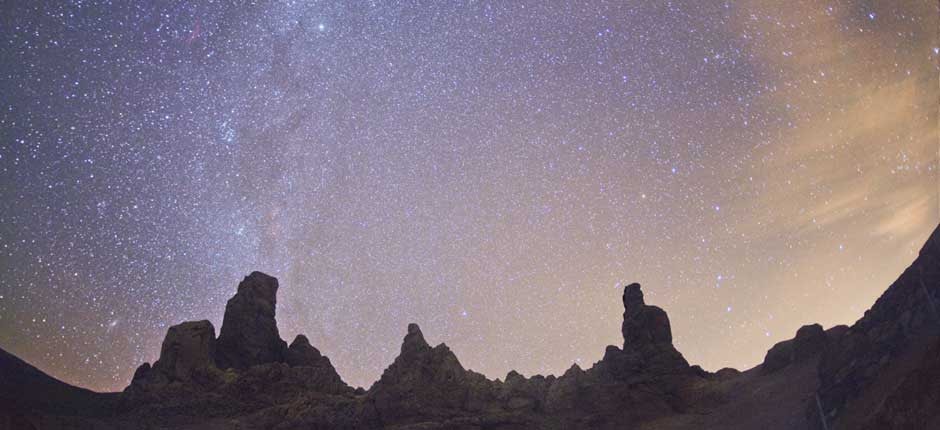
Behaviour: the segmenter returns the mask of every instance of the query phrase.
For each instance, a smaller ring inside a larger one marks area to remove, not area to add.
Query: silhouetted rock
[[[298,335],[291,344],[286,354],[286,360],[288,365],[294,368],[294,373],[302,376],[306,384],[322,392],[341,393],[349,393],[352,389],[343,382],[328,358],[324,356],[314,347],[310,344],[306,336]]]
[[[214,354],[216,341],[214,328],[208,320],[192,322],[184,322],[169,329],[163,343],[159,360],[153,364],[152,371],[161,373],[167,377],[169,381],[189,381],[194,370],[215,366]]]
[[[714,373],[690,365],[673,346],[669,319],[662,309],[646,304],[639,284],[628,285],[623,292],[622,346],[608,345],[601,360],[588,369],[573,364],[561,377],[537,375],[529,378],[511,370],[503,381],[492,381],[462,366],[454,353],[444,343],[431,348],[417,325],[409,324],[398,356],[368,391],[346,386],[329,361],[301,334],[288,346],[280,339],[275,320],[277,279],[257,272],[246,277],[228,304],[218,340],[209,321],[186,322],[169,328],[155,365],[141,364],[125,392],[107,396],[68,386],[5,353],[0,353],[0,427],[59,429],[165,428],[460,429],[622,429],[629,428],[694,429],[702,428],[763,429],[821,428],[823,419],[832,429],[939,428],[940,416],[940,321],[935,308],[940,282],[940,233],[934,232],[916,260],[855,325],[824,329],[816,323],[799,328],[794,338],[774,344],[759,367],[743,372],[726,368]]]
[[[930,358],[925,354],[940,333],[940,235],[940,226],[932,234],[920,251],[918,257],[882,295],[860,320],[843,332],[823,354],[818,370],[820,383],[819,393],[826,420],[840,424],[845,428],[859,428],[869,426],[872,410],[890,399],[908,398],[933,395],[930,390],[920,393],[905,393],[896,396],[897,385],[896,381],[916,372],[936,357]],[[921,422],[932,422],[940,417],[940,408],[929,408],[929,411],[919,411]],[[879,420],[894,422],[894,417],[881,415]],[[810,408],[807,415],[819,416]],[[911,388],[917,385],[909,378]]]
[[[219,368],[245,368],[253,365],[285,361],[287,344],[280,338],[275,318],[276,296],[278,285],[277,279],[260,272],[253,272],[239,284],[236,295],[229,300],[227,304],[217,344],[217,364]]]
[[[761,368],[764,373],[771,373],[783,368],[792,363],[798,361],[806,360],[816,356],[823,351],[828,342],[827,334],[819,324],[804,325],[798,330],[794,339],[780,342],[774,345],[767,353]]]
[[[291,366],[317,366],[321,364],[325,358],[321,354],[319,350],[312,346],[304,335],[297,335],[289,347],[286,354],[286,362]]]
[[[495,401],[492,383],[481,375],[465,370],[451,350],[444,343],[432,348],[425,340],[418,324],[409,324],[401,346],[401,353],[384,372],[381,377],[369,390],[366,395],[375,408],[381,422],[386,425],[415,423],[427,420],[444,420],[453,419],[484,407],[486,402]]]
[[[671,328],[668,316],[661,308],[645,304],[640,284],[634,283],[624,287],[623,298],[624,311],[621,329],[624,341],[622,350],[613,346],[608,346],[601,364],[604,371],[621,380],[679,373],[693,373],[687,362],[672,344]]]
[[[166,397],[181,397],[185,391],[187,398],[192,392],[205,390],[222,383],[223,374],[215,365],[214,355],[216,338],[214,328],[210,322],[204,321],[186,322],[170,327],[163,341],[159,358],[151,367],[147,362],[137,368],[120,404],[122,408],[132,409],[144,404],[162,401]]]
[[[634,283],[624,287],[623,298],[624,311],[621,331],[624,339],[623,349],[642,349],[650,345],[657,345],[666,343],[671,344],[672,336],[668,316],[661,308],[645,304],[640,284]]]

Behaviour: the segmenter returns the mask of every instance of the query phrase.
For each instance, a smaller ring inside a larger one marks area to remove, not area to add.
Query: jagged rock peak
[[[407,328],[407,333],[403,341],[401,348],[401,354],[404,355],[429,349],[430,347],[424,338],[422,333],[418,325],[414,323],[410,323]]]
[[[623,302],[625,309],[635,309],[641,306],[645,305],[643,294],[640,283],[631,283],[624,288],[623,297]]]
[[[295,338],[290,345],[290,349],[304,349],[311,348],[317,350],[310,343],[308,338],[302,334],[298,334]]]
[[[238,287],[237,292],[227,303],[218,340],[218,352],[217,361],[220,368],[244,368],[259,364],[284,361],[287,345],[279,336],[275,318],[276,298],[278,287],[278,279],[257,271],[245,277]]]
[[[634,349],[653,344],[671,344],[672,340],[671,329],[668,317],[661,308],[645,304],[640,284],[633,283],[625,287],[623,295],[624,312],[623,316],[622,333],[624,340],[624,349]]]
[[[273,315],[275,311],[276,301],[276,296],[279,285],[278,280],[274,277],[258,271],[253,271],[240,282],[237,289],[237,295],[248,296],[265,305],[264,311]]]
[[[322,365],[325,359],[317,348],[312,346],[306,336],[302,335],[297,335],[294,340],[290,345],[285,356],[287,363],[291,366],[315,366]],[[325,363],[330,363],[327,359]]]

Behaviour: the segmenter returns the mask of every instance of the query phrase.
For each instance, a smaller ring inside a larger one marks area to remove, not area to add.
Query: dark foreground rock
[[[168,329],[157,362],[141,364],[124,393],[98,394],[62,383],[0,350],[0,429],[106,429],[129,428],[246,429],[684,429],[715,428],[738,429],[851,429],[940,428],[940,318],[937,307],[940,291],[940,230],[934,232],[915,261],[856,324],[825,329],[816,323],[801,327],[793,339],[774,344],[761,365],[744,372],[725,368],[714,374],[689,364],[673,345],[669,318],[664,310],[646,303],[639,283],[626,286],[623,292],[622,346],[607,346],[602,359],[586,370],[574,365],[561,376],[526,376],[510,371],[504,381],[491,380],[464,367],[446,344],[429,345],[417,324],[408,325],[398,356],[369,390],[352,389],[339,377],[330,361],[301,334],[288,345],[280,338],[275,319],[277,279],[256,271],[241,281],[234,297],[228,302],[218,339],[209,321],[184,322]]]

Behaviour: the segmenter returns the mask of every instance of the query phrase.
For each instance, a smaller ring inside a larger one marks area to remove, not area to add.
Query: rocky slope
[[[431,347],[416,324],[409,325],[398,356],[369,390],[355,390],[344,383],[330,362],[302,334],[288,344],[280,338],[275,319],[277,279],[255,271],[244,279],[227,305],[219,336],[209,321],[186,322],[169,328],[156,363],[141,365],[123,393],[99,394],[64,384],[6,353],[0,354],[0,429],[222,428],[319,429],[568,429],[572,428],[649,429],[845,429],[940,428],[940,317],[937,306],[940,295],[940,228],[933,233],[915,261],[856,324],[825,329],[815,323],[799,329],[794,338],[771,347],[761,365],[745,372],[725,368],[713,374],[689,364],[673,346],[669,318],[662,309],[646,304],[639,283],[623,288],[623,346],[608,346],[601,360],[586,370],[574,365],[562,375],[525,377],[512,371],[502,380],[492,380],[465,368],[445,343]]]

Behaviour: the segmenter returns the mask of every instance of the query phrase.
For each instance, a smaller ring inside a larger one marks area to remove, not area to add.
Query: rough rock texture
[[[194,371],[201,368],[215,367],[215,329],[209,321],[204,320],[195,322],[185,322],[170,328],[163,342],[159,360],[153,364],[152,371],[160,373],[171,381],[189,381]]]
[[[304,335],[298,335],[291,344],[286,354],[286,361],[293,371],[298,373],[304,381],[304,385],[316,387],[320,392],[351,394],[351,389],[341,378],[327,357],[322,355],[316,348],[312,346]]]
[[[216,340],[213,326],[208,321],[186,322],[170,328],[163,343],[160,357],[152,367],[146,362],[138,368],[130,386],[123,392],[116,408],[118,414],[147,422],[164,423],[181,426],[207,419],[223,420],[241,414],[249,427],[262,426],[286,420],[301,422],[310,427],[324,426],[328,428],[360,422],[368,414],[361,412],[361,405],[353,399],[354,391],[342,381],[327,357],[323,356],[303,335],[297,336],[289,349],[279,336],[274,318],[278,283],[276,279],[259,272],[254,272],[242,281],[235,296],[228,302],[220,337]],[[309,410],[299,405],[316,404],[321,406]],[[339,410],[345,415],[335,416]]]
[[[285,361],[287,344],[280,338],[275,318],[276,296],[278,285],[277,279],[260,272],[253,272],[239,284],[236,295],[229,300],[227,304],[217,344],[217,362],[219,369],[236,368],[241,369],[258,364]]]
[[[471,412],[483,412],[495,398],[493,384],[481,375],[465,370],[451,350],[444,343],[432,348],[425,340],[418,324],[409,324],[398,356],[366,394],[367,401],[373,405],[379,420],[384,424],[410,424],[428,421],[441,421],[457,419]]]
[[[321,355],[320,351],[311,345],[305,335],[297,335],[287,350],[285,357],[287,363],[292,366],[309,366],[316,367],[325,364],[330,364],[328,359]]]
[[[815,324],[801,327],[794,338],[774,345],[761,365],[744,372],[725,368],[713,374],[689,364],[673,346],[669,319],[662,309],[646,304],[639,283],[625,287],[623,297],[622,346],[607,346],[602,359],[586,370],[574,364],[561,376],[524,376],[512,370],[503,381],[490,379],[465,368],[446,345],[429,346],[417,324],[409,325],[398,356],[369,391],[354,390],[342,381],[330,362],[303,336],[296,337],[289,347],[280,339],[274,319],[277,279],[256,272],[245,278],[228,304],[218,340],[208,321],[182,323],[169,329],[156,364],[140,366],[130,386],[122,393],[104,395],[67,386],[8,354],[0,353],[0,428],[73,429],[80,428],[301,429],[690,429],[709,428],[773,430],[815,428],[845,429],[940,428],[940,318],[935,307],[940,286],[940,233],[935,232],[916,260],[856,324],[825,329]]]

